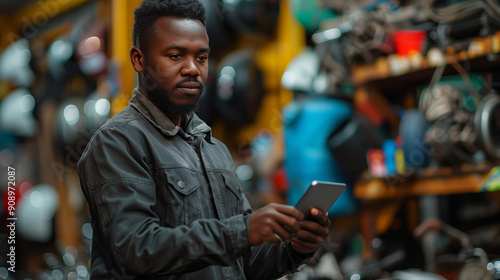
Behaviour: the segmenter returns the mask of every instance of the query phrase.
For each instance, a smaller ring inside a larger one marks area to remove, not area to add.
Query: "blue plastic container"
[[[343,173],[339,167],[343,159],[336,159],[328,148],[327,142],[332,133],[354,114],[352,105],[344,101],[324,96],[322,96],[295,100],[284,108],[283,113],[285,132],[285,166],[289,183],[288,200],[289,205],[295,205],[313,180],[340,182],[346,183],[348,187],[329,211],[329,215],[342,215],[351,214],[357,210],[357,203],[352,194],[352,184]]]

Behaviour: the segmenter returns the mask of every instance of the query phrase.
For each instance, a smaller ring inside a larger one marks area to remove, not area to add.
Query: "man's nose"
[[[197,64],[195,59],[186,59],[186,60],[181,71],[181,75],[184,76],[198,76],[200,75],[200,71]]]

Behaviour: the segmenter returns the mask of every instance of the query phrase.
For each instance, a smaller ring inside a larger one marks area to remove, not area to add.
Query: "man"
[[[271,204],[253,212],[239,185],[232,160],[226,147],[211,135],[211,130],[192,110],[204,87],[208,72],[209,40],[204,26],[205,16],[204,6],[195,0],[144,0],[136,10],[133,34],[134,45],[130,52],[132,66],[138,74],[138,86],[128,106],[102,126],[93,136],[79,162],[78,169],[82,188],[88,202],[94,231],[91,263],[92,279],[273,279],[294,271],[309,260],[327,236],[330,223],[326,213],[311,208],[312,219],[304,220],[304,215],[292,206]]]

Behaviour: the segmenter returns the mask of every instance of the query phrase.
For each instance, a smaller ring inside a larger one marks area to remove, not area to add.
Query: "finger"
[[[330,222],[329,218],[328,217],[328,213],[324,212],[319,209],[315,208],[311,208],[310,213],[315,220],[320,224],[323,226],[329,226]]]
[[[301,231],[296,235],[298,236],[293,237],[294,239],[298,241],[305,242],[316,243],[314,244],[320,243],[322,239],[321,236],[314,234],[308,231]]]
[[[290,232],[288,230],[277,224],[273,225],[273,231],[276,237],[277,235],[281,240],[286,241],[290,240],[291,236],[292,237]]]
[[[308,248],[308,249],[312,250],[316,248],[321,245],[321,243],[315,242],[313,242],[305,240],[294,238],[292,238],[290,242],[295,244],[296,245],[300,246],[304,248]]]
[[[315,221],[309,220],[303,220],[305,221],[300,221],[299,224],[301,231],[309,231],[317,234],[320,235],[328,234],[329,232],[329,224],[328,226],[324,226]]]
[[[272,205],[277,211],[286,215],[291,216],[298,220],[303,220],[304,218],[304,214],[302,213],[294,207],[289,205],[275,204],[274,202]]]
[[[313,221],[301,221],[300,224],[301,229],[296,236],[297,237],[301,239],[308,240],[315,240],[318,238],[322,238],[322,239],[326,238],[329,234],[329,229],[328,227],[324,227]]]
[[[296,234],[300,229],[299,221],[293,217],[292,216],[288,216],[279,212],[277,212],[273,215],[273,219],[279,224],[279,226],[284,228],[288,232],[293,233],[291,234]]]
[[[326,238],[326,236],[322,236],[306,231],[301,231],[296,237],[292,237],[292,239],[290,240],[297,242],[301,244],[306,244],[309,246],[316,247],[322,244]]]
[[[311,252],[317,248],[318,248],[319,245],[315,243],[306,242],[298,240],[293,240],[292,238],[291,245],[295,251],[302,253],[307,253]]]

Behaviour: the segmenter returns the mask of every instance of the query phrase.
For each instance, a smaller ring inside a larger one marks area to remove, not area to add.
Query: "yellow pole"
[[[266,89],[266,93],[263,100],[255,122],[241,129],[236,136],[231,132],[232,137],[236,137],[235,141],[238,143],[249,143],[254,136],[264,129],[275,133],[277,138],[281,138],[282,128],[281,112],[284,106],[292,100],[292,93],[281,86],[281,78],[286,68],[292,59],[303,51],[306,45],[306,34],[304,29],[293,16],[290,5],[289,0],[280,0],[280,11],[276,28],[277,30],[275,38],[260,48],[256,56],[256,63],[260,66],[263,71],[264,77],[264,85]]]
[[[126,106],[136,85],[136,75],[130,63],[129,52],[132,46],[132,31],[134,18],[133,13],[136,7],[140,4],[141,0],[111,0],[112,9],[111,44],[111,59],[119,69],[120,83],[121,87],[119,92],[112,102],[112,115],[116,114]]]

